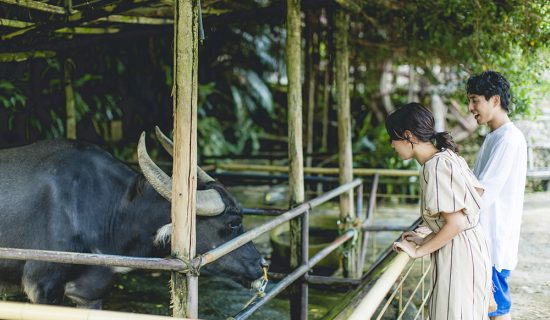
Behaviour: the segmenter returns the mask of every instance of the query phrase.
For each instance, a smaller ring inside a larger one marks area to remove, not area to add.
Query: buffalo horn
[[[157,138],[165,150],[172,156],[173,156],[173,142],[162,132],[158,126],[155,126],[155,130]]]
[[[172,199],[172,187],[171,178],[156,165],[148,155],[145,144],[145,132],[143,132],[140,137],[138,145],[138,159],[139,165],[144,175],[148,181],[159,194],[169,201]],[[197,197],[196,205],[197,215],[204,216],[214,216],[222,213],[225,209],[225,205],[219,193],[213,189],[206,190],[197,190]]]
[[[173,156],[173,142],[162,132],[158,126],[155,126],[155,130],[157,138],[160,142],[164,149],[172,156]],[[197,177],[199,182],[204,183],[212,181],[216,181],[211,177],[203,170],[199,167],[197,165]]]

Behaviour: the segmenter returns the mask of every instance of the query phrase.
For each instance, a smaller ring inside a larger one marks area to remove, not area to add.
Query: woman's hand
[[[392,247],[395,252],[403,251],[409,255],[412,259],[415,259],[421,257],[417,254],[417,250],[414,245],[407,241],[403,241],[399,242],[394,242],[393,246]]]
[[[415,244],[420,246],[421,245],[424,243],[424,238],[418,235],[416,232],[412,231],[407,231],[403,233],[401,237],[401,241],[410,241],[415,243]]]

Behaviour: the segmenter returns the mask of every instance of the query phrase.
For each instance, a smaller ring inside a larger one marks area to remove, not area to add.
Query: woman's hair
[[[418,103],[408,103],[395,111],[389,115],[386,120],[386,129],[391,140],[407,140],[412,144],[409,138],[403,134],[407,130],[416,136],[420,141],[427,142],[431,142],[435,140],[435,145],[437,149],[450,149],[458,154],[458,148],[451,135],[447,132],[436,132],[434,128],[434,118],[432,112],[422,105]]]

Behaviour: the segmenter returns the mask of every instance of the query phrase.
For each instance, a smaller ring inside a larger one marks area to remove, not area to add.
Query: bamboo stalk
[[[0,53],[0,62],[19,62],[24,61],[29,59],[46,58],[50,58],[55,56],[57,54],[53,51],[32,51],[30,52],[24,52],[4,53]]]
[[[105,27],[106,28],[92,27],[74,27],[70,28],[63,28],[53,31],[57,33],[82,34],[110,34],[119,32],[120,30],[119,28]],[[4,26],[8,27],[17,28],[19,29],[34,26],[34,24],[29,22],[7,19],[0,18],[0,26]]]
[[[7,3],[7,4],[19,6],[28,9],[35,10],[52,13],[63,15],[67,13],[65,8],[58,6],[52,5],[44,2],[29,0],[0,0],[0,2]]]
[[[162,18],[158,18],[144,17],[134,16],[116,15],[112,15],[107,17],[97,19],[93,22],[108,22],[121,23],[130,24],[153,25],[170,25],[174,23],[174,19]]]
[[[246,171],[269,172],[274,172],[285,173],[289,171],[287,166],[267,165],[261,165],[245,164],[233,163],[225,164],[221,163],[217,165],[218,169],[230,171]],[[418,171],[414,170],[389,169],[369,168],[354,168],[352,173],[356,176],[370,176],[378,173],[381,176],[392,176],[396,177],[405,176],[418,176]],[[339,173],[339,168],[328,168],[306,167],[304,168],[304,173],[333,175]]]
[[[72,27],[68,28],[63,28],[53,31],[57,33],[72,34],[97,35],[98,34],[112,34],[117,33],[121,30],[119,28],[107,27],[103,28],[93,27]]]
[[[104,320],[150,320],[173,319],[172,317],[121,312],[72,308],[68,307],[41,305],[17,302],[0,302],[0,303],[0,318],[7,320]]]
[[[74,11],[67,15],[58,17],[52,17],[51,22],[36,24],[34,24],[8,34],[2,35],[0,38],[2,40],[9,40],[18,37],[31,37],[34,35],[58,29],[74,27],[86,22],[132,9],[152,1],[153,0],[113,0],[103,6],[91,8],[86,8],[86,10]],[[19,1],[17,0],[0,0],[1,1]]]
[[[176,259],[148,258],[136,257],[113,255],[56,251],[10,248],[0,248],[0,259],[24,260],[45,261],[59,263],[91,265],[126,267],[153,270],[171,270],[186,271],[187,265],[183,261]]]
[[[23,28],[32,25],[32,23],[23,21],[14,20],[2,18],[0,18],[0,26],[3,26],[15,28]]]
[[[410,260],[410,257],[404,252],[400,252],[395,258],[363,299],[361,302],[348,319],[349,320],[369,319],[374,313],[399,276],[407,264]]]

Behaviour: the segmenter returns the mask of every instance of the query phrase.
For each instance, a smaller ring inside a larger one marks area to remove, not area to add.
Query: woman
[[[406,252],[413,260],[431,253],[432,269],[432,288],[429,305],[430,319],[487,319],[491,287],[491,267],[488,250],[484,235],[479,224],[479,214],[483,189],[462,157],[457,155],[457,147],[449,134],[445,132],[436,133],[434,129],[434,118],[430,111],[418,103],[409,103],[388,116],[386,126],[393,147],[403,160],[415,158],[422,166],[420,170],[421,198],[421,215],[425,224],[433,232],[424,238],[412,231],[403,234],[402,240],[409,240],[394,243],[393,250]],[[417,247],[408,241],[416,243]]]

